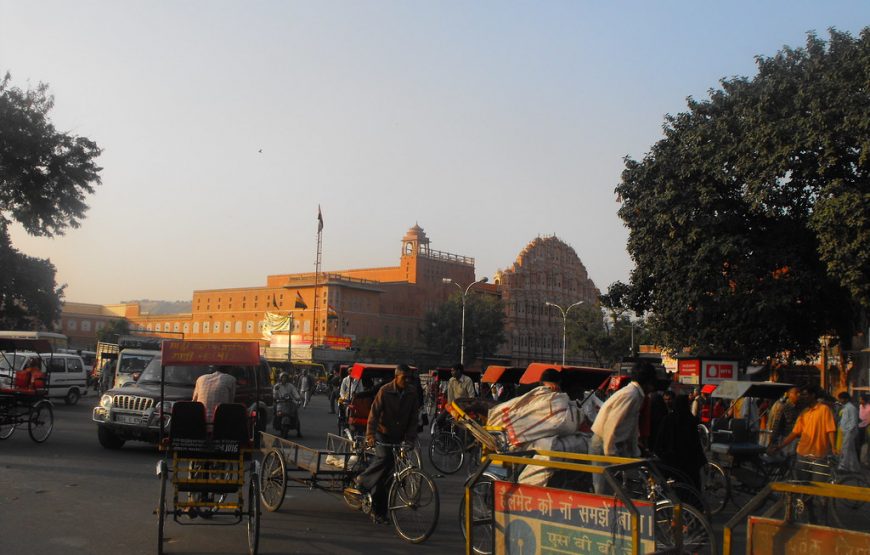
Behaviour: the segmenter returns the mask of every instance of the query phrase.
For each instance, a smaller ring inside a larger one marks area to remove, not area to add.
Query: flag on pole
[[[327,310],[327,319],[329,320],[338,319],[338,316],[339,317],[337,312],[332,305],[328,305]]]
[[[303,310],[308,308],[300,292],[297,289],[295,303],[295,308],[298,309],[303,309]]]
[[[323,228],[323,220],[320,205],[318,205],[318,232],[321,232]]]
[[[278,309],[279,307],[276,301],[277,295],[274,295],[273,293],[272,300],[272,304],[274,308]]]

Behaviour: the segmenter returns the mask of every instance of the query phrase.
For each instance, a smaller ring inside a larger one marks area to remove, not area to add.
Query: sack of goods
[[[554,392],[545,386],[541,386],[530,391],[524,395],[497,405],[489,411],[487,425],[501,428],[505,431],[509,444],[513,447],[546,437],[569,435],[577,432],[579,419],[576,404],[571,402],[567,394],[560,392]]]

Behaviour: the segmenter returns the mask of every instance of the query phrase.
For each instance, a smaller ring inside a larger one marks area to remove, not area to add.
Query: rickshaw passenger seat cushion
[[[710,447],[711,451],[715,453],[724,454],[735,456],[756,455],[764,453],[766,448],[756,443],[748,442],[741,442],[737,443],[713,443]]]
[[[247,443],[249,439],[247,416],[247,410],[242,404],[234,403],[223,403],[217,406],[215,412],[212,436],[214,440],[220,440],[233,441],[241,443]]]
[[[185,401],[177,401],[172,408],[172,417],[170,422],[169,439],[188,439],[205,440],[207,437],[205,406],[201,402]]]

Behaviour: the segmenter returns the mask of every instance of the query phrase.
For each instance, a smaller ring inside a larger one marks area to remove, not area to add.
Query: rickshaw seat
[[[728,439],[728,441],[717,441],[712,443],[710,447],[711,451],[717,453],[735,456],[756,455],[766,452],[766,448],[752,441],[751,440],[751,433],[746,419],[739,419],[735,418],[730,420],[727,432],[720,430],[714,433],[724,434]]]
[[[247,416],[247,411],[243,404],[236,403],[223,403],[218,405],[215,411],[212,438],[215,440],[234,441],[244,445],[248,443],[249,439]]]
[[[171,441],[178,439],[205,440],[207,437],[207,432],[205,408],[203,403],[191,401],[177,401],[172,408],[172,417],[170,423],[169,436]]]

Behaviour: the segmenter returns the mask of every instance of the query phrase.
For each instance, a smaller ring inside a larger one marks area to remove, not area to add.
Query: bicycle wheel
[[[465,453],[468,459],[467,466],[467,475],[470,476],[474,475],[480,467],[482,463],[481,459],[482,457],[480,444],[476,443]]]
[[[390,486],[388,496],[388,513],[397,534],[403,539],[411,543],[420,543],[426,540],[432,533],[437,525],[440,508],[440,503],[437,488],[433,480],[426,474],[412,467],[393,481]]]
[[[679,502],[690,505],[702,513],[709,520],[712,513],[708,504],[705,500],[703,494],[690,484],[669,480],[668,485],[676,496]]]
[[[712,527],[700,511],[688,504],[683,504],[681,512],[682,553],[693,554],[717,555],[717,546]],[[676,547],[676,532],[673,502],[665,500],[656,504],[654,517],[655,521],[655,534],[656,550],[662,550]]]
[[[32,440],[37,443],[41,443],[47,440],[51,433],[53,428],[53,411],[50,401],[42,400],[37,403],[31,408],[28,423],[28,432]]]
[[[429,457],[433,467],[441,473],[446,474],[452,474],[456,472],[461,468],[464,461],[464,455],[463,446],[456,435],[448,431],[437,432],[432,439],[429,448]]]
[[[870,516],[870,504],[861,501],[831,498],[830,502],[833,519],[837,527],[858,530],[864,530]],[[836,482],[837,485],[841,485],[864,488],[870,488],[870,479],[865,475],[861,473],[843,473],[838,475]]]
[[[8,422],[0,424],[0,440],[5,440],[12,436],[16,428],[15,422]],[[0,415],[0,417],[7,417],[12,415],[7,415],[3,414],[5,415]]]
[[[473,552],[479,555],[488,555],[493,553],[493,518],[494,496],[493,483],[498,479],[494,476],[485,472],[471,490],[473,540],[472,545]],[[466,499],[463,491],[459,506],[459,519],[463,537],[467,539],[466,518]]]
[[[285,495],[287,486],[286,469],[283,458],[278,450],[271,450],[264,459],[261,466],[262,470],[262,474],[260,477],[260,495],[263,504],[266,509],[271,512],[277,511],[282,505]]]
[[[730,480],[722,467],[716,463],[712,462],[708,462],[701,470],[701,482],[702,488],[701,493],[708,506],[711,515],[715,515],[721,512],[726,505],[730,496]]]
[[[256,472],[252,472],[249,482],[248,493],[247,530],[247,535],[249,550],[249,555],[257,555],[259,546],[260,524],[261,514],[259,500],[260,495],[259,488],[259,478]]]

